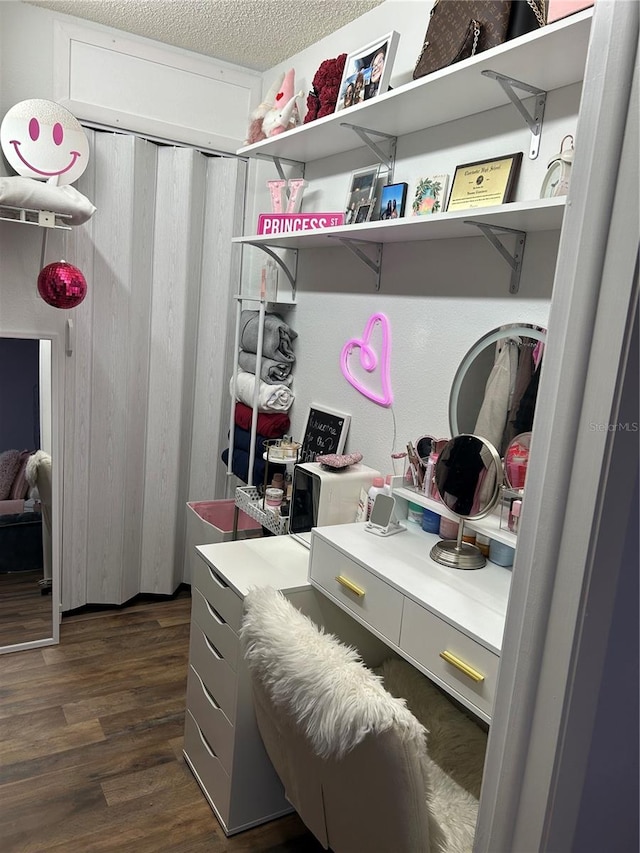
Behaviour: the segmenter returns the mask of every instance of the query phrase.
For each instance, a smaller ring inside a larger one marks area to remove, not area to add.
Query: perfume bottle
[[[522,500],[514,500],[511,505],[508,521],[508,528],[512,533],[517,534],[518,532],[519,521],[521,510]]]

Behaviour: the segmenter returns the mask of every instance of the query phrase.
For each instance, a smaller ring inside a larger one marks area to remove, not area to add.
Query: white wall
[[[293,435],[302,435],[308,407],[313,401],[353,415],[346,448],[363,452],[367,463],[383,471],[391,471],[390,454],[425,433],[449,436],[448,395],[458,364],[476,339],[504,322],[527,322],[546,325],[554,275],[557,234],[549,232],[528,236],[520,292],[509,296],[509,268],[484,238],[389,245],[384,246],[381,290],[375,293],[373,274],[345,249],[301,251],[298,262],[298,306],[285,314],[289,323],[299,334],[293,387],[297,398],[291,412]],[[581,86],[573,85],[549,94],[539,158],[528,160],[529,132],[518,112],[510,105],[398,139],[395,181],[407,181],[409,207],[419,174],[452,173],[456,165],[523,150],[524,157],[514,200],[537,199],[549,158],[559,149],[562,136],[575,131]],[[409,81],[427,24],[428,4],[402,0],[390,0],[263,75],[267,88],[279,71],[296,68],[296,88],[307,90],[321,60],[350,52],[393,29],[401,34],[390,85],[396,87]],[[392,330],[391,378],[396,403],[390,411],[367,401],[344,380],[338,364],[342,344],[361,333],[370,314],[379,311],[388,315]],[[310,183],[303,206],[305,210],[342,211],[352,171],[375,161],[367,147],[308,164],[304,175]],[[266,180],[277,177],[273,166],[261,161],[251,166],[256,190],[256,205],[247,209],[246,233],[255,233],[258,213],[270,211]],[[254,291],[264,255],[253,248],[244,248],[245,289]]]

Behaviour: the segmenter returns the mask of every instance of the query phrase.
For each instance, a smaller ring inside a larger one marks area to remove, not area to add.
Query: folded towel
[[[290,427],[290,420],[287,414],[278,412],[272,413],[259,413],[257,419],[257,433],[262,436],[269,439],[280,438],[288,432]],[[243,403],[236,401],[235,410],[235,424],[239,427],[245,430],[251,430],[252,413],[252,409]]]
[[[250,451],[251,441],[251,431],[235,426],[234,431],[234,449],[236,448],[248,452]],[[256,455],[262,455],[266,449],[265,443],[268,439],[264,436],[257,434],[255,439]]]
[[[288,362],[276,361],[263,355],[261,363],[260,378],[268,384],[283,384],[290,385],[294,378],[291,376],[292,364]],[[256,374],[257,354],[240,350],[238,360],[239,366],[243,371]]]
[[[234,447],[232,466],[232,473],[244,482],[248,483],[249,457],[249,452]],[[253,482],[254,486],[263,485],[266,463],[261,456],[256,455],[254,459],[253,474]],[[285,466],[275,465],[269,463],[269,475],[279,472],[285,473]],[[225,448],[220,456],[225,465],[228,465],[229,448]]]
[[[284,385],[269,385],[259,379],[258,408],[259,412],[288,411],[294,401],[294,395],[290,388]],[[236,381],[236,399],[248,406],[253,407],[254,388],[256,379],[255,375],[238,370]],[[233,376],[230,382],[230,393],[233,394]]]
[[[73,225],[79,225],[89,220],[97,208],[88,199],[72,186],[66,185],[58,187],[31,178],[19,177],[0,177],[0,204],[17,207],[69,215],[70,219],[66,221]]]
[[[263,355],[276,361],[293,363],[296,359],[292,349],[292,341],[297,337],[297,333],[291,329],[279,315],[272,313],[266,313],[264,317],[264,330],[262,348]],[[241,315],[240,342],[241,349],[247,352],[257,353],[257,349],[259,326],[259,311],[242,311]]]

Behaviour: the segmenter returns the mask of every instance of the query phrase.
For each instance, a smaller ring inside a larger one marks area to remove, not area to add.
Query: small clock
[[[574,155],[574,140],[572,135],[568,135],[563,138],[560,148],[560,152],[551,159],[548,165],[548,169],[542,185],[540,196],[542,198],[551,198],[568,194],[570,174]],[[564,147],[568,141],[568,148]]]

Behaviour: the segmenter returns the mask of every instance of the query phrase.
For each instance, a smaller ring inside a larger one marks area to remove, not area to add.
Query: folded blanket
[[[284,385],[270,385],[259,380],[258,407],[259,412],[288,411],[294,401],[294,395],[290,388]],[[254,388],[256,379],[254,374],[238,371],[236,379],[236,399],[248,406],[253,407]],[[233,376],[230,382],[230,393],[233,394]]]
[[[232,466],[232,473],[244,482],[248,483],[249,457],[249,452],[234,447]],[[253,468],[253,485],[257,486],[263,484],[266,464],[261,455],[256,455]],[[285,472],[285,467],[269,463],[269,474],[271,475],[277,472]],[[222,460],[227,466],[229,455],[229,448],[226,448],[221,455]]]
[[[250,451],[251,441],[251,435],[250,431],[236,426],[234,429],[234,449],[239,449],[248,452]],[[268,439],[264,436],[257,434],[255,439],[256,455],[262,455],[266,449],[265,443]]]
[[[291,376],[292,364],[288,362],[276,361],[263,355],[261,363],[260,378],[268,384],[283,384],[290,385],[294,378]],[[257,354],[252,352],[247,352],[241,349],[238,360],[239,366],[243,371],[256,374]]]
[[[279,438],[286,434],[290,427],[290,420],[287,414],[277,412],[272,413],[259,413],[257,419],[257,433],[262,436],[270,439]],[[237,401],[235,407],[235,424],[239,427],[245,430],[251,430],[252,413],[252,409],[243,403]]]
[[[66,185],[58,187],[30,178],[16,176],[14,177],[0,177],[0,203],[5,205],[69,215],[70,219],[66,221],[73,225],[79,225],[89,220],[97,208],[88,199],[72,186]]]
[[[297,337],[297,333],[291,329],[279,315],[272,313],[266,313],[264,319],[264,328],[262,348],[262,355],[277,361],[293,363],[296,359],[292,349],[292,341]],[[257,349],[259,326],[259,311],[246,311],[241,312],[240,335],[240,348],[247,352],[257,353]]]

